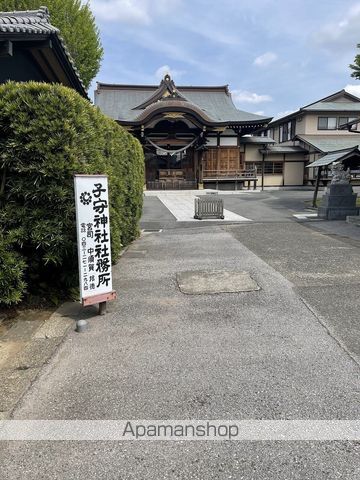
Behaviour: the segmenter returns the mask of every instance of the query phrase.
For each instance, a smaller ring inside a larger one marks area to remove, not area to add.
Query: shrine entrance
[[[171,153],[154,152],[154,153],[149,152],[145,153],[147,189],[188,189],[197,188],[197,181],[194,162],[195,153],[193,147],[184,152],[171,154]]]
[[[183,122],[171,122],[163,121],[156,125],[157,132],[153,131],[147,135],[144,144],[146,172],[146,187],[150,190],[167,190],[196,189],[198,186],[199,175],[198,168],[198,163],[199,153],[197,149],[199,145],[199,132],[192,130]]]

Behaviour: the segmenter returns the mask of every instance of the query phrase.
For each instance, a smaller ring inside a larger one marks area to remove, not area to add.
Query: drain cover
[[[224,271],[215,270],[211,271],[188,271],[177,273],[177,281],[180,291],[185,294],[191,294],[196,295],[205,294],[228,293],[245,292],[261,290],[260,289],[259,285],[253,280],[248,272],[240,271]]]

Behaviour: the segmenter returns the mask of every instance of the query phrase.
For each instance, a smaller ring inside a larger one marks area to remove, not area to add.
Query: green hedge
[[[11,246],[7,238],[2,234],[0,234],[0,288],[1,304],[9,305],[20,302],[25,294],[26,286],[24,279],[24,275],[26,267],[26,264],[24,260]]]
[[[0,232],[11,239],[11,247],[15,253],[21,254],[26,264],[25,280],[29,293],[57,299],[75,292],[78,282],[73,177],[74,173],[93,174],[100,173],[109,175],[110,210],[113,260],[117,258],[121,249],[138,235],[138,223],[142,208],[142,194],[144,178],[144,162],[142,148],[138,141],[73,90],[59,85],[52,85],[32,82],[20,83],[10,82],[0,86]],[[20,281],[17,285],[17,294],[6,296],[18,301],[26,285]],[[0,304],[7,301],[0,290]]]

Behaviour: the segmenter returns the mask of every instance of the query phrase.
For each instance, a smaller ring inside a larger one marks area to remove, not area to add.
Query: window
[[[283,162],[269,162],[265,161],[264,170],[264,174],[282,174],[283,172]]]
[[[351,122],[357,119],[359,117],[339,117],[338,123],[338,127],[339,126],[349,123],[347,122]]]
[[[341,116],[339,117],[318,117],[318,130],[336,130],[337,128],[341,126],[357,119],[357,117],[345,117]],[[356,130],[357,126],[358,125],[353,125],[351,129]]]
[[[282,174],[283,172],[283,162],[277,162],[265,161],[264,164],[264,175]],[[246,162],[246,169],[249,170],[256,168],[257,170],[257,175],[260,176],[262,175],[262,170],[263,162]]]
[[[262,162],[246,162],[245,165],[245,169],[248,170],[253,170],[256,168],[258,177],[262,172]]]
[[[340,128],[340,126],[345,124],[349,122],[349,117],[339,117],[338,125]]]
[[[336,130],[337,128],[337,117],[318,117],[318,130]]]
[[[295,123],[294,121],[290,121],[280,125],[280,142],[283,142],[291,140],[294,137],[295,133]]]

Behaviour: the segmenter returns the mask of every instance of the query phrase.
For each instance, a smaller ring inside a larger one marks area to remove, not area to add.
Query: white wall
[[[304,171],[304,162],[298,162],[290,161],[292,162],[285,161],[284,166],[284,185],[286,186],[299,185],[303,185]]]
[[[301,133],[312,135],[353,135],[353,133],[346,130],[318,130],[318,116],[327,117],[357,117],[359,114],[348,112],[349,113],[337,112],[326,112],[319,114],[306,114],[305,119],[305,131]]]
[[[221,135],[220,140],[220,146],[237,146],[238,144],[238,138],[236,137],[228,137],[224,136],[223,138]]]

